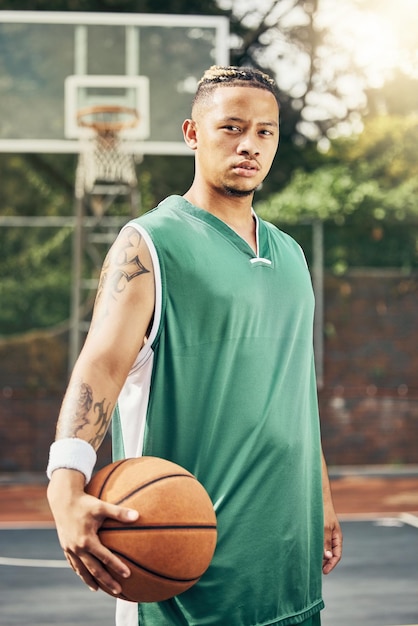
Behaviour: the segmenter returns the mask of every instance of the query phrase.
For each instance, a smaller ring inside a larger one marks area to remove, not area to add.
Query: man
[[[321,571],[330,572],[341,558],[342,536],[333,508],[325,463],[321,451],[312,344],[314,299],[308,270],[300,247],[287,235],[256,217],[252,209],[253,194],[268,173],[279,144],[279,109],[274,82],[266,75],[248,68],[212,67],[201,80],[192,106],[192,117],[183,124],[185,142],[195,152],[195,177],[186,195],[169,197],[152,211],[124,227],[104,263],[90,331],[71,378],[57,425],[57,437],[50,451],[48,496],[62,546],[72,567],[93,590],[99,583],[117,596],[121,588],[112,577],[112,570],[128,577],[130,571],[98,541],[97,530],[106,516],[128,523],[138,517],[135,512],[98,501],[83,492],[95,462],[95,455],[113,415],[114,443],[117,458],[144,454],[165,457],[187,468],[204,484],[212,499],[218,518],[218,543],[212,563],[200,581],[188,591],[167,602],[138,605],[118,600],[117,623],[122,626],[219,625],[223,626],[318,625],[321,599]]]

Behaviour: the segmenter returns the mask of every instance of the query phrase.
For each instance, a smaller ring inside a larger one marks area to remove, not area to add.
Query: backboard
[[[150,14],[24,11],[0,11],[0,152],[74,153],[79,151],[79,141],[82,132],[76,118],[80,109],[105,105],[118,106],[138,110],[138,124],[125,131],[135,154],[189,154],[182,138],[181,126],[184,119],[189,116],[191,101],[198,81],[205,69],[214,64],[227,65],[229,61],[228,44],[228,19],[218,16],[194,16]]]

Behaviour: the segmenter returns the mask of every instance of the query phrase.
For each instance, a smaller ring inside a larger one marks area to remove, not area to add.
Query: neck
[[[246,195],[235,194],[226,190],[221,193],[217,189],[206,188],[193,184],[188,191],[184,194],[184,198],[193,204],[215,215],[221,219],[231,220],[239,222],[248,220],[251,216],[252,209],[253,193]]]
[[[194,205],[202,209],[207,211],[223,221],[246,241],[255,252],[256,250],[256,226],[252,211],[252,206],[253,194],[246,196],[236,196],[227,194],[211,193],[212,192],[204,193],[196,190],[193,185],[184,195],[184,198]]]

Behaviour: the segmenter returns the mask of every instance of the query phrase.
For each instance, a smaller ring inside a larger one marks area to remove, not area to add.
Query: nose
[[[254,157],[258,156],[260,152],[258,145],[257,138],[247,134],[241,136],[238,146],[237,150],[239,154],[247,156]]]

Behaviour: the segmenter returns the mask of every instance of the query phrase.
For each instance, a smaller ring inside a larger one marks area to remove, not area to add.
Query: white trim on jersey
[[[250,259],[250,263],[254,265],[255,264],[259,264],[272,265],[272,261],[268,259],[261,257],[257,257]]]
[[[162,297],[162,288],[161,273],[158,255],[153,242],[147,231],[136,222],[130,222],[126,225],[125,225],[121,232],[126,228],[131,227],[136,229],[144,240],[150,253],[153,265],[155,285],[155,305],[153,322],[150,334],[147,341],[138,354],[138,356],[132,367],[132,371],[143,364],[150,355],[152,343],[155,339],[158,332],[161,319]]]
[[[147,341],[141,349],[129,373],[124,386],[118,398],[119,411],[124,447],[126,457],[137,457],[142,456],[145,427],[151,382],[154,356],[152,345],[157,335],[161,323],[162,307],[162,286],[160,265],[155,247],[148,233],[139,224],[130,222],[127,226],[133,227],[140,233],[147,245],[152,259],[155,281],[155,303],[154,316],[150,334]],[[116,626],[138,626],[138,615],[137,604],[117,599],[116,608]]]

